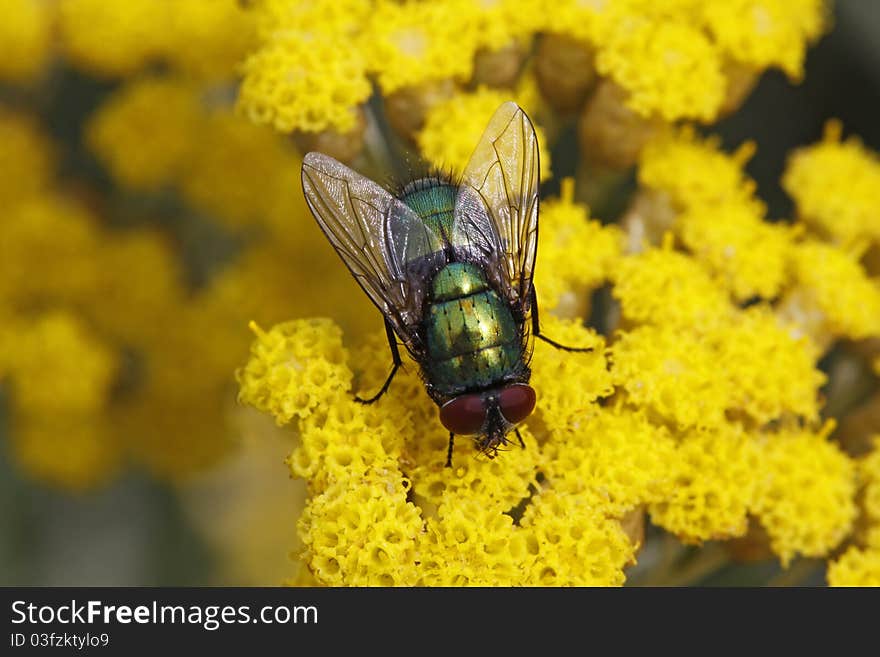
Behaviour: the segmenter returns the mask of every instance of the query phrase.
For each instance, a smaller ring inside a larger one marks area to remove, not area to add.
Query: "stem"
[[[679,559],[667,570],[658,570],[653,576],[646,579],[641,585],[648,586],[677,587],[693,585],[728,563],[729,559],[727,552],[720,546],[716,544],[710,544],[700,548],[691,558]]]

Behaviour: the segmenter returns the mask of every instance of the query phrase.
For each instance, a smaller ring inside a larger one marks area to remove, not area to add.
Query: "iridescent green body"
[[[528,370],[524,360],[523,337],[508,303],[490,284],[487,275],[477,264],[453,260],[445,262],[433,276],[429,288],[422,326],[428,357],[423,367],[427,381],[435,394],[444,397],[457,395],[463,392],[485,389],[522,376]],[[415,182],[403,191],[402,200],[418,214],[438,240],[439,251],[447,244],[453,219],[457,187],[447,184],[439,184],[431,178]]]

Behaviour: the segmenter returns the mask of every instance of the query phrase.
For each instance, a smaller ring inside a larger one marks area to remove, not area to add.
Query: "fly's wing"
[[[539,191],[539,154],[537,138],[531,122],[523,110],[512,101],[500,106],[490,121],[466,168],[456,202],[453,244],[462,246],[487,262],[513,302],[527,312],[537,247]]]
[[[424,293],[418,280],[405,275],[406,262],[428,252],[432,237],[417,214],[379,185],[358,174],[336,160],[320,153],[310,152],[303,158],[302,181],[305,197],[312,213],[328,239],[362,288],[390,322],[410,353],[418,353],[420,349],[414,328],[420,319],[419,311]]]

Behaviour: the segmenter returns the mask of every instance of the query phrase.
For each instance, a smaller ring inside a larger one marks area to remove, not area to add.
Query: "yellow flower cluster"
[[[5,330],[2,359],[4,372],[13,379],[16,406],[28,413],[50,412],[57,410],[84,412],[99,408],[104,404],[117,367],[116,356],[97,340],[74,318],[66,314],[54,313],[39,318],[33,325]]]
[[[474,92],[457,94],[445,101],[437,103],[427,114],[424,127],[416,138],[424,159],[442,170],[452,170],[455,175],[462,175],[475,146],[492,116],[499,106],[510,98],[509,93],[482,87]],[[540,154],[541,180],[549,179],[552,175],[549,151],[543,130],[537,126],[536,131]]]
[[[789,256],[793,232],[787,226],[765,222],[759,204],[747,201],[731,201],[717,205],[707,205],[684,212],[677,219],[677,226],[683,242],[707,268],[721,279],[726,289],[740,302],[757,296],[770,299],[776,297],[788,279]]]
[[[16,82],[24,82],[39,75],[51,54],[52,16],[52,8],[50,4],[31,0],[0,0],[0,14],[5,18],[0,24],[0,41],[4,48],[3,56],[0,60],[0,79]]]
[[[541,259],[536,268],[535,281],[540,294],[540,306],[561,316],[574,317],[584,316],[586,292],[599,286],[609,278],[615,264],[622,252],[624,237],[620,229],[613,225],[604,226],[594,219],[590,219],[588,207],[574,202],[574,180],[565,178],[562,182],[561,197],[542,203],[540,210],[540,237],[542,246]],[[588,259],[582,257],[581,244],[590,244],[592,257]]]
[[[642,326],[622,334],[612,349],[614,382],[622,386],[635,403],[645,406],[681,428],[715,428],[725,423],[728,416],[742,414],[761,424],[788,413],[813,420],[818,414],[818,389],[826,379],[815,367],[816,349],[807,338],[793,338],[791,329],[781,325],[772,313],[759,308],[731,316],[726,324],[700,329],[685,329],[668,325]],[[698,396],[676,394],[681,390],[699,391]]]
[[[362,406],[352,400],[349,351],[341,347],[339,330],[328,320],[287,322],[257,337],[249,364],[239,373],[242,398],[269,408],[280,422],[298,413],[301,444],[290,457],[292,473],[309,478],[310,494],[300,525],[306,560],[318,583],[355,585],[620,584],[624,580],[622,569],[634,556],[634,547],[620,523],[622,514],[647,500],[663,460],[647,422],[635,423],[588,403],[601,416],[587,427],[576,427],[583,396],[564,391],[570,380],[593,386],[593,397],[609,392],[601,339],[575,324],[554,320],[549,326],[564,337],[595,346],[595,352],[568,364],[564,385],[554,360],[542,359],[549,403],[542,412],[557,410],[569,419],[568,426],[539,434],[523,430],[528,449],[512,448],[495,460],[475,457],[459,444],[453,469],[444,468],[446,436],[436,419],[436,409],[419,389],[421,384],[411,371],[400,375],[380,405]],[[602,457],[601,465],[585,480],[569,470],[571,448]],[[578,449],[582,431],[603,424],[614,428],[608,435]],[[362,385],[373,386],[382,380],[382,362],[373,358]],[[645,454],[623,448],[635,426]],[[639,492],[626,485],[632,469],[643,483]],[[375,354],[382,339],[378,337],[362,352]],[[519,505],[526,506],[516,517],[510,511]],[[539,344],[536,363],[545,350]],[[283,385],[266,385],[280,379]]]
[[[627,256],[620,261],[613,273],[614,288],[613,293],[620,302],[623,316],[630,321],[640,323],[650,322],[672,328],[685,327],[710,327],[719,323],[726,324],[733,310],[723,290],[697,261],[671,249],[669,243],[662,248],[649,250],[641,254]]]
[[[47,189],[54,173],[55,161],[54,147],[40,129],[37,123],[32,117],[0,107],[0,177],[0,201],[7,207],[19,201],[33,197]]]
[[[747,142],[731,155],[721,151],[720,140],[716,137],[701,138],[691,125],[678,130],[670,130],[661,132],[648,142],[641,154],[637,174],[639,182],[642,186],[668,194],[674,207],[679,210],[697,208],[707,205],[711,207],[730,201],[751,199],[755,186],[754,182],[744,175],[743,167],[754,154],[755,148],[753,143]]]
[[[289,322],[258,334],[249,363],[239,372],[240,399],[272,413],[280,423],[296,420],[301,443],[288,459],[293,473],[308,480],[311,495],[300,523],[304,561],[322,584],[621,584],[639,538],[629,538],[623,520],[645,508],[654,522],[689,543],[744,536],[753,517],[764,527],[771,548],[785,565],[797,555],[825,556],[846,538],[856,517],[854,463],[827,437],[834,424],[817,429],[824,375],[817,367],[820,350],[798,325],[780,315],[770,303],[738,308],[736,289],[707,258],[675,251],[671,237],[661,247],[622,257],[619,229],[589,222],[586,209],[574,203],[571,182],[564,183],[562,199],[545,203],[539,262],[547,263],[550,307],[564,310],[563,297],[579,298],[609,279],[625,320],[609,345],[576,324],[543,314],[544,332],[565,343],[594,346],[592,354],[572,355],[539,342],[535,346],[532,383],[539,395],[538,411],[522,430],[527,449],[512,448],[492,461],[465,454],[459,442],[452,470],[443,467],[447,437],[414,372],[398,375],[385,398],[368,407],[352,403],[352,368],[357,368],[361,395],[379,388],[387,372],[379,336],[350,358],[337,328],[326,320]],[[759,207],[741,170],[729,169],[726,207]],[[750,225],[729,221],[732,239],[765,226],[762,217],[749,214]],[[778,246],[783,273],[796,252],[793,235]],[[770,299],[790,279],[781,273],[771,289],[756,289]],[[713,141],[696,147],[727,166]],[[675,203],[682,210],[710,205],[702,201]],[[749,268],[735,260],[733,274]],[[708,197],[726,196],[720,188]],[[702,183],[692,174],[694,190]]]
[[[798,150],[790,158],[781,183],[795,201],[799,218],[836,241],[848,244],[865,239],[880,241],[880,225],[876,209],[880,204],[880,159],[853,137],[841,142],[842,126],[839,121],[830,121],[826,126],[823,141]]]
[[[331,134],[358,141],[366,129],[367,141],[376,126],[365,127],[363,113],[374,82],[385,102],[384,108],[392,128],[409,143],[418,135],[422,152],[431,161],[443,160],[453,166],[470,153],[470,126],[480,126],[480,102],[489,96],[479,85],[490,85],[506,100],[520,95],[518,87],[539,71],[540,98],[567,111],[584,108],[580,129],[586,155],[617,167],[631,164],[645,138],[670,121],[697,120],[708,123],[737,107],[762,71],[775,65],[798,77],[807,46],[819,37],[827,25],[825,0],[800,0],[792,6],[778,0],[743,0],[732,10],[715,8],[715,4],[685,0],[669,3],[628,0],[581,2],[442,0],[438,1],[350,0],[340,3],[321,0],[304,4],[288,0],[264,0],[250,4],[258,44],[243,63],[244,79],[238,94],[238,107],[256,123],[269,123],[282,132]],[[531,48],[537,37],[541,44],[558,42],[559,48]],[[573,75],[552,74],[561,67]]]
[[[854,463],[835,444],[826,440],[829,427],[816,434],[804,430],[786,431],[766,437],[766,442],[761,446],[760,475],[756,488],[755,512],[768,531],[771,547],[785,564],[798,552],[810,557],[819,557],[825,555],[846,537],[856,516],[854,497],[856,484]]]
[[[165,22],[168,4],[152,0],[134,0],[130,2],[109,4],[100,0],[62,0],[59,4],[59,24],[65,55],[73,64],[91,72],[106,76],[123,75],[133,73],[158,57],[164,45],[163,41],[165,34],[160,24]]]
[[[654,214],[663,215],[668,203],[670,214],[674,215],[674,224],[670,226],[701,263],[722,282],[726,290],[739,302],[755,297],[774,299],[789,280],[790,253],[795,231],[783,224],[772,224],[764,221],[764,204],[753,197],[755,185],[741,169],[754,152],[754,145],[748,141],[730,155],[722,151],[716,137],[701,139],[691,127],[679,130],[664,132],[649,141],[641,155],[638,173],[639,182],[654,194],[648,198],[648,205],[655,206]]]
[[[613,80],[628,91],[627,105],[642,116],[658,115],[668,122],[683,119],[697,119],[708,122],[715,117],[724,99],[725,79],[722,72],[720,55],[707,36],[688,21],[655,21],[650,16],[637,18],[628,16],[615,25],[607,41],[603,42],[596,58],[597,71]]]
[[[166,63],[187,74],[203,78],[226,77],[251,45],[253,31],[248,14],[237,0],[146,0],[133,0],[123,3],[107,3],[100,0],[59,0],[58,21],[65,55],[73,64],[86,71],[101,76],[120,76],[132,74],[154,63]]]
[[[204,87],[182,79],[165,77],[147,77],[134,80],[118,90],[89,118],[86,141],[121,186],[150,192],[177,186],[182,197],[195,209],[216,217],[234,227],[273,222],[279,227],[301,212],[304,204],[292,173],[299,169],[301,161],[294,148],[274,131],[242,120],[225,107],[212,108],[206,99]],[[160,107],[165,119],[157,124],[153,118]]]
[[[345,133],[355,128],[355,107],[366,100],[372,91],[366,75],[367,61],[360,48],[352,48],[344,31],[317,35],[282,32],[273,33],[273,38],[248,57],[243,66],[244,79],[239,94],[239,106],[253,122],[272,124],[276,130],[287,133],[295,129],[315,132],[330,129]]]
[[[475,4],[464,0],[443,0],[439,2],[402,4],[380,0],[374,8],[366,30],[370,44],[366,46],[371,69],[378,72],[378,80],[384,93],[390,93],[402,87],[447,78],[466,80],[470,76],[478,40],[477,24],[470,20]]]
[[[122,185],[138,189],[158,188],[179,178],[187,169],[196,143],[192,136],[200,127],[202,117],[199,101],[192,85],[185,82],[167,78],[145,78],[129,83],[107,101],[90,117],[87,136],[88,143]],[[155,113],[160,107],[164,119],[157,122]]]
[[[812,305],[819,309],[825,319],[828,331],[834,335],[845,336],[857,339],[880,335],[880,285],[868,276],[856,257],[840,249],[818,241],[809,241],[796,246],[792,259],[795,275],[801,292],[809,297]]]
[[[98,246],[98,227],[96,219],[82,204],[68,198],[45,195],[37,195],[8,206],[3,226],[4,238],[0,243],[0,297],[5,305],[15,308],[37,305],[58,298],[68,301],[84,301],[100,276],[99,264],[94,259]],[[35,253],[43,264],[40,276],[33,276]]]
[[[862,546],[852,545],[837,559],[829,565],[827,576],[829,584],[833,586],[880,586],[880,436],[874,436],[872,451],[859,460],[858,467],[864,529],[860,542]]]
[[[21,464],[44,480],[74,489],[87,488],[114,471],[119,462],[119,447],[107,437],[102,421],[102,415],[119,366],[117,355],[100,342],[94,334],[75,317],[67,313],[54,311],[27,322],[22,320],[5,322],[0,337],[0,378],[10,385],[15,411],[14,454]]]
[[[242,399],[269,410],[282,423],[298,415],[301,444],[289,458],[293,473],[308,479],[311,495],[300,524],[305,560],[320,584],[620,584],[635,552],[619,521],[628,513],[647,504],[654,521],[688,542],[744,535],[750,513],[765,525],[773,548],[785,563],[797,552],[820,556],[836,546],[848,532],[855,514],[853,468],[849,460],[820,433],[802,430],[758,431],[719,418],[714,428],[684,435],[649,420],[629,394],[626,403],[601,408],[594,401],[613,392],[599,338],[570,323],[547,316],[552,335],[596,347],[594,354],[574,357],[540,343],[536,347],[533,382],[540,395],[538,417],[523,430],[527,449],[512,448],[492,461],[474,456],[457,446],[453,469],[443,468],[447,436],[437,422],[435,410],[412,373],[399,375],[382,403],[367,407],[352,402],[350,362],[367,367],[361,387],[370,391],[383,379],[382,359],[372,358],[381,342],[379,335],[363,352],[365,359],[351,358],[341,344],[339,330],[327,320],[288,322],[259,335],[247,366],[239,372]],[[688,382],[679,382],[675,392],[702,389]],[[522,519],[508,513],[518,507]]]
[[[731,63],[757,74],[769,67],[780,67],[795,79],[801,76],[806,47],[821,35],[827,25],[826,4],[823,0],[740,0],[724,3],[690,1],[658,3],[642,0],[614,0],[598,3],[570,2],[554,3],[547,20],[547,30],[576,38],[596,51],[596,70],[627,91],[627,106],[644,116],[658,116],[668,121],[695,119],[708,122],[714,120],[724,105],[729,86],[735,83]]]
[[[826,3],[822,0],[735,0],[724,2],[703,2],[701,9],[706,26],[721,52],[730,59],[758,70],[773,66],[780,68],[796,81],[802,77],[806,46],[821,35],[828,22]]]
[[[221,459],[233,445],[225,409],[235,399],[230,393],[231,373],[247,346],[246,324],[249,317],[277,322],[292,305],[291,290],[307,287],[290,262],[313,263],[315,271],[330,270],[331,249],[315,250],[320,233],[315,226],[312,243],[304,244],[294,222],[307,211],[298,186],[289,176],[301,166],[299,156],[281,135],[236,118],[208,95],[205,86],[173,77],[139,77],[115,91],[87,124],[86,139],[120,185],[112,202],[105,204],[88,186],[73,186],[71,192],[56,192],[54,149],[33,119],[6,111],[0,113],[0,170],[8,173],[0,187],[6,213],[0,245],[0,315],[23,334],[49,310],[71,318],[119,367],[119,386],[93,386],[94,404],[88,409],[66,410],[78,396],[86,364],[52,372],[36,367],[6,372],[4,383],[57,398],[57,404],[38,413],[28,412],[19,393],[12,396],[14,450],[18,463],[33,476],[57,485],[78,488],[100,484],[116,473],[125,456],[163,477],[182,478]],[[195,292],[189,288],[178,237],[193,251],[201,250],[191,212],[198,211],[272,244],[257,253],[271,265],[248,278],[240,274],[253,270],[242,260]],[[303,307],[312,312],[340,297],[328,293],[345,275],[334,266],[321,286],[311,285]],[[189,205],[176,216],[166,215],[171,192]],[[268,293],[262,296],[240,289],[249,280]],[[129,188],[142,195],[134,202],[124,196]],[[11,350],[15,347],[14,333],[3,333]],[[69,363],[84,351],[71,346]],[[72,438],[63,442],[68,425]],[[352,317],[360,310],[352,303]]]

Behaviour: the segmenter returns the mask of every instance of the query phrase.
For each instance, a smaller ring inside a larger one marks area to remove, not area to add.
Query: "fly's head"
[[[440,407],[440,420],[449,431],[457,435],[474,435],[477,449],[491,458],[497,454],[498,448],[508,442],[507,435],[518,424],[526,419],[535,408],[536,396],[534,389],[524,383],[514,383],[499,388],[481,392],[461,395],[450,400]]]

